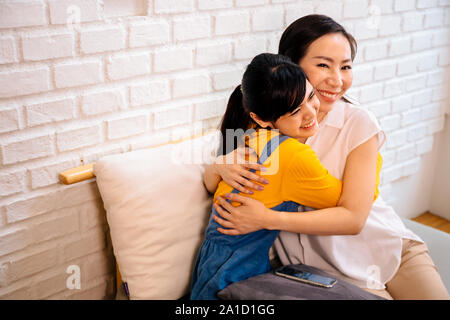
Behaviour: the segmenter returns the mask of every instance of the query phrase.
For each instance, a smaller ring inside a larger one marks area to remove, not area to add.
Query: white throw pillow
[[[210,134],[205,136],[175,144],[170,144],[150,149],[103,157],[94,165],[94,171],[107,215],[114,252],[123,282],[127,282],[131,299],[178,299],[188,292],[195,258],[204,236],[204,231],[207,225],[212,203],[203,183],[204,164],[210,162],[217,150],[218,134]]]

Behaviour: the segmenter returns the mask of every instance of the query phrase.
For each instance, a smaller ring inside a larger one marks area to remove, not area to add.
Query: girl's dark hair
[[[301,68],[287,57],[276,54],[264,53],[256,56],[247,67],[242,79],[241,85],[237,86],[231,95],[228,102],[226,111],[222,119],[220,129],[222,136],[221,146],[219,150],[219,154],[224,154],[233,150],[241,143],[239,135],[236,131],[244,132],[251,127],[258,125],[250,118],[250,111],[259,116],[263,121],[274,122],[283,115],[296,109],[300,105],[304,98],[306,90],[306,83],[307,77]]]
[[[279,44],[278,53],[289,57],[293,62],[298,64],[305,55],[310,44],[317,39],[329,33],[341,33],[349,42],[351,50],[351,59],[354,60],[357,49],[357,43],[353,36],[345,30],[345,28],[328,16],[323,15],[311,14],[298,19],[289,25],[282,35]]]

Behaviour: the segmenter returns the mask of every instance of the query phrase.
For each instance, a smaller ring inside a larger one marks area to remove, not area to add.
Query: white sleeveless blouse
[[[277,253],[283,265],[301,263],[319,268],[329,273],[356,285],[362,288],[384,289],[386,283],[392,279],[400,266],[402,247],[402,239],[405,238],[423,242],[420,238],[405,226],[396,212],[379,197],[374,203],[363,229],[358,235],[330,236],[306,235],[282,231],[274,244]],[[347,157],[352,150],[378,133],[379,149],[385,143],[385,135],[379,125],[375,116],[365,109],[343,102],[338,102],[320,124],[318,133],[307,141],[323,164],[333,176],[342,180]]]

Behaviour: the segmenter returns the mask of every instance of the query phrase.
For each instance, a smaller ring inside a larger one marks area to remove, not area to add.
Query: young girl
[[[230,97],[225,115],[222,121],[222,149],[231,144],[235,148],[233,135],[231,140],[225,129],[246,130],[253,124],[255,128],[254,133],[249,135],[247,143],[258,155],[258,163],[269,166],[270,173],[265,176],[270,183],[263,191],[257,191],[250,197],[260,200],[269,208],[276,211],[297,211],[300,204],[316,208],[323,208],[335,206],[341,194],[342,183],[331,175],[321,164],[310,147],[302,143],[316,132],[318,124],[317,120],[318,100],[302,69],[283,56],[265,53],[256,56],[248,66],[244,74],[241,85],[236,88]],[[200,249],[193,272],[191,295],[191,299],[217,299],[216,293],[232,283],[270,271],[268,252],[279,231],[273,230],[263,230],[239,236],[226,236],[217,231],[219,225],[211,218],[206,231],[205,240]],[[213,202],[227,193],[237,191],[223,181],[219,183]],[[212,215],[218,214],[213,206]]]

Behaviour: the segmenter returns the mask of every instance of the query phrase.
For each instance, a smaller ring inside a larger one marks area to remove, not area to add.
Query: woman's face
[[[353,78],[352,69],[351,50],[349,42],[341,33],[329,33],[317,39],[310,44],[304,57],[300,60],[299,65],[305,72],[310,82],[315,89],[317,96],[320,101],[320,112],[327,113],[331,110],[334,104],[341,99],[345,92],[350,88]]]
[[[309,137],[313,135],[317,132],[318,128],[317,113],[319,109],[319,101],[312,85],[307,80],[305,97],[300,105],[292,112],[286,114],[277,119],[272,125],[272,127],[276,128],[283,134],[299,140],[303,142]]]

